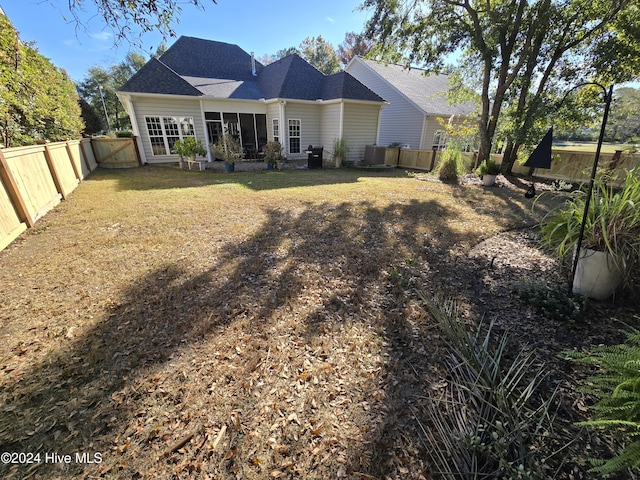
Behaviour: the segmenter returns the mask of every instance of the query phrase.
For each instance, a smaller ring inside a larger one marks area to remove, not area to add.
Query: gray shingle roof
[[[383,99],[355,78],[343,71],[326,77],[325,78],[324,86],[322,96],[323,100],[329,100],[341,98],[356,100],[372,101],[383,102]]]
[[[266,66],[256,61],[256,76],[252,74],[251,55],[235,45],[190,37],[181,37],[158,59],[152,59],[122,87],[119,91],[206,96],[220,98],[257,100],[275,98],[309,100],[342,98],[383,102],[381,98],[348,74],[344,72],[327,77],[295,53]]]
[[[161,61],[181,76],[185,76],[250,81],[254,80],[251,69],[251,55],[246,52],[236,45],[191,37],[182,36],[160,57]],[[256,70],[258,74],[264,67],[256,61]]]
[[[265,94],[265,98],[284,98],[308,100],[316,100],[321,98],[323,84],[325,76],[315,68],[296,54],[292,54],[265,67],[260,76],[259,83]]]
[[[472,102],[450,105],[446,94],[449,88],[449,77],[445,75],[427,74],[425,70],[414,68],[406,68],[400,65],[380,63],[372,60],[359,58],[368,66],[421,108],[428,114],[455,115],[467,115],[473,112],[475,106]]]
[[[156,58],[152,58],[118,90],[127,92],[183,95],[198,96],[203,95],[200,91],[187,82]]]

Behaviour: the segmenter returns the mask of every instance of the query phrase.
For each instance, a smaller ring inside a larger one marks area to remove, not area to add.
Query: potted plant
[[[501,172],[501,166],[491,159],[486,159],[488,160],[483,161],[477,169],[476,172],[481,178],[484,186],[490,186],[494,185],[497,177]]]
[[[268,169],[272,169],[283,160],[283,149],[281,144],[277,141],[269,141],[266,146],[265,156],[265,160]]]
[[[240,160],[241,160],[244,154],[243,149],[240,142],[227,133],[224,133],[219,139],[217,143],[211,145],[211,149],[215,157],[215,158],[223,160],[225,164],[225,172],[230,173],[235,170],[235,163]]]
[[[573,281],[573,293],[584,295],[597,300],[604,300],[612,296],[620,285],[629,282],[631,278],[630,274],[640,262],[640,170],[636,169],[629,172],[621,188],[617,189],[607,183],[605,178],[594,180],[592,197],[585,221],[583,238]],[[569,199],[547,216],[540,225],[544,243],[552,246],[559,257],[573,253],[575,261],[575,249],[579,239],[587,196],[586,192],[579,190],[572,193]]]
[[[346,159],[350,148],[345,138],[343,137],[335,137],[333,144],[333,154],[336,168],[341,168],[342,164]]]
[[[179,140],[174,143],[174,150],[180,157],[180,167],[183,168],[183,158],[187,158],[190,163],[196,162],[195,161],[196,154],[205,157],[207,152],[200,140],[196,140],[195,137],[187,137],[182,140]],[[204,171],[204,163],[201,163],[200,169]]]

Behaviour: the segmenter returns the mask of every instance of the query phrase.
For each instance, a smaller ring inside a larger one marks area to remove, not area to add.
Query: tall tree
[[[462,69],[460,78],[480,92],[481,108],[479,123],[479,160],[488,159],[505,105],[509,106],[508,116],[512,128],[506,128],[511,134],[505,159],[509,169],[529,133],[544,116],[551,113],[550,107],[560,94],[580,78],[622,80],[638,71],[639,57],[631,58],[634,65],[624,69],[612,68],[622,53],[638,50],[638,37],[621,38],[618,32],[624,27],[622,19],[637,26],[639,15],[635,0],[500,0],[493,2],[478,0],[365,0],[362,8],[373,8],[373,14],[367,25],[367,35],[377,41],[381,53],[405,53],[406,64],[419,63],[438,71],[444,66],[446,55],[462,53]],[[603,56],[604,44],[614,49]],[[599,60],[588,62],[587,58]]]
[[[82,133],[86,135],[92,135],[98,133],[104,129],[103,122],[101,117],[94,107],[88,103],[85,99],[81,98],[80,97],[79,102],[81,110],[81,115],[84,122],[85,126]]]
[[[22,42],[18,33],[5,16],[0,14],[0,143],[7,147],[27,144],[37,140],[60,140],[70,138],[78,138],[83,127],[75,86],[64,70],[57,68],[45,57],[38,52],[34,45]]]
[[[340,64],[335,50],[331,43],[327,42],[322,36],[316,37],[307,37],[299,46],[301,56],[320,71],[327,75],[335,73],[340,70]]]
[[[341,63],[344,65],[348,64],[350,60],[356,56],[364,57],[369,53],[374,45],[374,42],[363,35],[352,32],[347,32],[343,43],[338,46],[337,50],[337,54]]]
[[[78,84],[78,92],[82,98],[86,100],[100,116],[104,125],[106,125],[105,108],[107,112],[109,125],[116,130],[131,129],[130,119],[122,107],[116,95],[116,91],[141,68],[148,60],[140,54],[135,52],[129,52],[123,61],[115,65],[104,67],[99,66],[90,68],[84,80]],[[159,56],[167,49],[163,42],[152,56]],[[104,97],[104,106],[102,102]]]

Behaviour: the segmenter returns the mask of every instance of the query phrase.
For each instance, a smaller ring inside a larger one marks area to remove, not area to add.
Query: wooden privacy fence
[[[97,165],[90,144],[90,139],[79,140],[5,149],[0,151],[0,250],[4,248],[28,227],[33,227],[36,221],[70,194],[75,188]]]
[[[69,195],[83,179],[99,166],[107,168],[119,168],[136,167],[140,165],[140,160],[136,146],[135,138],[99,139],[94,138],[4,149],[0,149],[0,250],[2,250],[27,228],[33,227],[36,221]]]
[[[101,167],[106,168],[129,168],[141,166],[140,156],[137,148],[137,144],[135,138],[94,138],[91,142],[96,160]]]
[[[382,164],[404,168],[431,171],[438,165],[443,151],[366,146],[364,163],[369,165]],[[534,169],[533,175],[543,178],[558,179],[575,182],[584,181],[589,179],[595,156],[595,152],[574,151],[554,149],[552,153],[551,169]],[[627,171],[640,166],[640,155],[623,153],[619,150],[615,153],[601,153],[599,163],[599,169],[610,169],[617,173],[617,179],[623,179]],[[463,159],[468,168],[476,164],[476,153],[462,153]],[[516,163],[511,171],[517,174],[528,175],[530,169]],[[502,162],[502,154],[493,154],[492,158],[498,163]]]

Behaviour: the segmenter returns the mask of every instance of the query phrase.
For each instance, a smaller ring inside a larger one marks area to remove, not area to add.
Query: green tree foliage
[[[130,52],[123,61],[118,64],[107,67],[93,67],[89,68],[87,76],[78,86],[78,92],[82,98],[86,100],[100,116],[102,122],[106,126],[104,111],[106,107],[110,127],[116,130],[131,130],[130,120],[116,95],[116,91],[146,63],[147,59],[138,53]],[[159,56],[167,49],[163,43],[155,52],[155,56]],[[104,107],[100,93],[100,86],[104,97]]]
[[[264,65],[266,65],[290,55],[295,54],[299,55],[323,73],[328,75],[340,71],[340,64],[337,53],[332,44],[326,41],[321,35],[317,37],[308,37],[304,39],[298,47],[289,47],[284,49],[278,50],[275,55],[265,55],[258,60]]]
[[[198,8],[203,9],[208,0],[68,0],[68,7],[72,20],[76,25],[81,26],[82,22],[79,17],[79,11],[83,10],[86,4],[92,3],[96,5],[100,16],[104,19],[105,23],[116,32],[116,43],[124,39],[135,42],[141,35],[147,32],[156,31],[160,32],[164,38],[177,36],[171,25],[178,22],[183,4],[191,4]],[[137,26],[141,32],[136,34],[132,26]],[[210,0],[215,5],[217,0]]]
[[[352,58],[356,56],[365,57],[370,52],[374,45],[374,42],[363,35],[352,32],[347,32],[343,43],[338,46],[337,50],[337,54],[341,63],[346,66]]]
[[[79,137],[83,128],[75,85],[68,77],[65,71],[57,68],[32,45],[21,42],[18,33],[5,16],[0,15],[0,143],[7,147],[27,144],[37,140],[58,140]]]
[[[85,127],[82,133],[86,135],[92,135],[97,133],[103,130],[104,128],[102,119],[99,114],[92,105],[82,98],[80,98],[79,102],[81,110],[81,115],[85,125]]]
[[[446,0],[365,0],[363,7],[374,9],[366,33],[377,42],[377,54],[383,58],[404,57],[407,64],[422,64],[434,70],[443,70],[447,54],[458,54],[460,77],[466,85],[480,93],[481,107],[479,126],[480,160],[488,159],[500,121],[508,140],[504,163],[510,167],[522,147],[547,118],[558,113],[552,108],[561,94],[580,79],[597,79],[604,82],[628,80],[640,71],[640,43],[635,35],[640,13],[634,0],[500,0],[495,2]]]
[[[300,45],[301,56],[320,71],[325,74],[328,75],[338,72],[340,69],[340,64],[335,50],[331,43],[327,42],[321,35],[317,37],[307,37]]]
[[[616,90],[614,103],[612,104],[607,126],[607,140],[615,142],[636,142],[640,141],[640,90],[633,88],[621,88]]]

